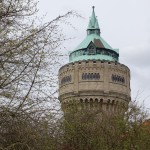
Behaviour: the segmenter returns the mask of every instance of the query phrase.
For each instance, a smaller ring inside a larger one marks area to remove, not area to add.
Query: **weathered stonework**
[[[67,64],[59,69],[59,99],[61,103],[63,108],[67,108],[68,104],[74,102],[81,104],[86,104],[85,107],[92,107],[90,108],[97,107],[97,106],[103,110],[115,111],[115,109],[119,106],[127,106],[131,98],[130,97],[130,71],[128,67],[122,64],[115,62],[106,61],[94,60],[91,60],[87,61],[81,61]],[[99,79],[93,78],[89,78],[86,80],[82,78],[85,73],[89,74],[99,73],[100,77]],[[112,75],[115,75],[119,77],[121,77],[125,80],[120,79],[117,81],[113,81],[112,79]],[[64,83],[61,82],[63,78],[68,77],[66,76],[70,76],[72,80],[68,80],[68,82],[64,82]]]

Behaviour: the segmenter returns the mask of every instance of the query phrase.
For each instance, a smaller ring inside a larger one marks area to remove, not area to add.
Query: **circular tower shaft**
[[[70,103],[74,102],[82,104],[88,104],[92,107],[94,106],[98,106],[102,108],[103,110],[107,110],[108,109],[113,111],[119,106],[127,106],[130,100],[130,71],[128,67],[122,64],[115,62],[95,60],[91,60],[87,61],[81,61],[67,64],[59,69],[59,100],[60,100],[63,107],[64,108],[68,107]]]

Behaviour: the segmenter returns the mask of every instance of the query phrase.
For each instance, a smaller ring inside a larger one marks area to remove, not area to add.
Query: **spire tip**
[[[92,6],[94,12],[94,10],[95,6]]]

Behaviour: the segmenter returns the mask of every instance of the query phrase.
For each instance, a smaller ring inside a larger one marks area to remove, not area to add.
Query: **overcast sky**
[[[59,15],[61,15],[71,10],[75,10],[78,13],[82,15],[85,19],[77,18],[70,20],[73,25],[77,30],[71,29],[73,28],[68,28],[68,30],[65,30],[67,36],[76,38],[64,44],[66,54],[71,51],[80,44],[81,41],[85,38],[87,25],[92,12],[92,6],[95,6],[95,12],[98,19],[101,32],[101,36],[114,48],[119,48],[120,54],[120,62],[126,65],[130,68],[131,72],[131,86],[132,100],[137,96],[137,93],[140,93],[138,97],[138,101],[143,102],[141,101],[145,100],[145,106],[150,109],[150,0],[52,0],[39,0],[39,14],[41,15],[47,13],[46,20],[49,21],[55,18]]]

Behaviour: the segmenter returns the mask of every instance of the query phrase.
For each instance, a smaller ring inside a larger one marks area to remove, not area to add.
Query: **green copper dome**
[[[90,42],[92,42],[96,44],[94,45],[100,48],[112,49],[112,47],[101,37],[95,34],[89,34],[91,35],[87,35],[87,37],[74,49],[77,50],[87,48]]]
[[[93,5],[93,9],[91,18],[90,18],[87,30],[87,35],[85,39],[71,52],[70,51],[69,57],[69,61],[71,62],[85,60],[105,60],[114,61],[118,61],[119,56],[119,52],[118,49],[113,49],[100,35],[100,30],[99,26],[98,21],[95,15],[94,7]]]

